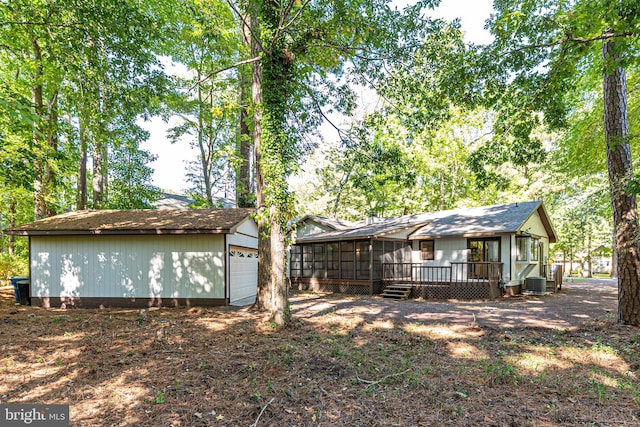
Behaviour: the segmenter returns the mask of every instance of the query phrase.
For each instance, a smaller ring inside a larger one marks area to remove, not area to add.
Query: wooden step
[[[409,296],[411,291],[412,285],[401,285],[393,284],[386,286],[381,295],[384,299],[406,300]]]

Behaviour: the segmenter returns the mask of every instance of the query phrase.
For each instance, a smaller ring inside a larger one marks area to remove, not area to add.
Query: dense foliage
[[[637,246],[631,227],[622,231],[618,211],[632,210],[640,180],[630,174],[640,107],[637,96],[628,96],[628,127],[617,134],[603,117],[611,110],[602,83],[625,72],[629,94],[638,90],[638,8],[633,0],[494,1],[495,15],[486,23],[495,40],[484,47],[465,42],[460,24],[430,17],[438,1],[421,1],[400,9],[383,0],[243,0],[159,0],[110,2],[101,0],[0,1],[0,197],[3,206],[0,227],[4,228],[68,210],[92,208],[150,208],[159,191],[150,183],[152,154],[139,147],[149,136],[139,121],[157,113],[174,120],[167,139],[196,148],[198,156],[185,168],[195,207],[217,207],[220,197],[234,198],[243,206],[257,204],[262,236],[271,236],[267,275],[275,287],[282,286],[276,263],[284,252],[284,227],[296,214],[316,214],[356,219],[373,214],[386,216],[531,199],[545,200],[560,234],[555,256],[573,260],[589,273],[594,249],[609,254],[626,243]],[[2,236],[0,275],[11,275],[24,268],[25,242]],[[621,148],[630,154],[622,175],[611,168],[616,161],[606,155]],[[323,123],[336,132],[336,142],[317,131]],[[171,77],[163,69],[171,61],[180,71]]]

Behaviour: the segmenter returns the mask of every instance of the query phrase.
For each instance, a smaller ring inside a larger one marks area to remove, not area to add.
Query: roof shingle
[[[551,242],[555,242],[556,236],[548,217],[541,201],[531,201],[510,204],[459,209],[381,219],[371,224],[360,224],[349,227],[302,237],[296,240],[299,242],[329,240],[336,240],[377,237],[413,228],[410,239],[425,239],[443,237],[488,235],[498,233],[512,233],[517,231],[537,209],[541,216],[542,222],[547,230]]]
[[[241,209],[196,209],[158,210],[96,210],[72,212],[43,219],[6,230],[6,234],[23,235],[66,235],[89,234],[118,235],[127,234],[219,234],[230,233],[253,213],[255,209],[243,208]]]

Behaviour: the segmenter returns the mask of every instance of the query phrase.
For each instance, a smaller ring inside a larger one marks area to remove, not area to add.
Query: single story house
[[[514,293],[520,293],[527,277],[543,277],[550,282],[559,279],[549,267],[549,244],[556,242],[556,234],[543,204],[540,200],[510,204],[460,209],[388,218],[373,218],[358,222],[341,221],[307,215],[298,221],[293,244],[290,249],[289,274],[292,288],[340,292],[356,294],[378,294],[391,283],[403,283],[413,286],[414,295],[432,293],[435,297],[484,298],[499,295],[501,286]]]
[[[6,230],[8,234],[29,237],[31,303],[47,307],[118,307],[243,305],[253,302],[257,291],[258,241],[258,226],[252,218],[253,209],[179,209],[175,210],[110,210],[73,212],[40,220]]]

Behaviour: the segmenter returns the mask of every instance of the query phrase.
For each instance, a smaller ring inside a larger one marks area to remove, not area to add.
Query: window
[[[531,262],[536,262],[540,260],[539,256],[540,241],[538,238],[534,238],[530,236],[516,236],[516,245],[517,249],[516,260],[524,262],[528,261]]]
[[[327,278],[339,278],[339,255],[340,257],[339,249],[339,245],[337,242],[327,243]]]
[[[312,245],[306,244],[308,245],[302,245],[302,264],[303,272],[302,277],[307,278],[312,277],[313,271],[313,249]]]
[[[292,245],[290,252],[290,277],[295,278],[345,279],[371,280],[370,270],[372,259],[371,243],[367,240],[349,241]],[[372,253],[378,253],[378,267],[382,259],[383,248],[381,241]]]
[[[370,248],[369,241],[357,241],[355,244],[356,272],[356,280],[369,280],[370,254]]]
[[[432,240],[429,240],[425,241],[421,241],[420,244],[420,248],[421,260],[433,260],[435,259],[434,254],[434,241]]]
[[[485,239],[471,239],[468,241],[469,255],[469,262],[500,262],[500,238],[487,238]]]
[[[313,244],[313,278],[326,278],[325,257],[325,243],[319,243],[317,244]]]
[[[535,238],[531,238],[530,243],[531,262],[532,261],[539,261],[539,248],[540,246],[539,239]]]
[[[341,253],[340,258],[342,279],[354,279],[354,243],[350,241],[345,241],[340,243],[340,249]]]
[[[290,253],[290,269],[292,278],[299,278],[302,274],[301,249],[300,245],[292,245]]]
[[[528,261],[528,250],[529,238],[527,237],[516,237],[516,249],[517,247],[516,261]]]

